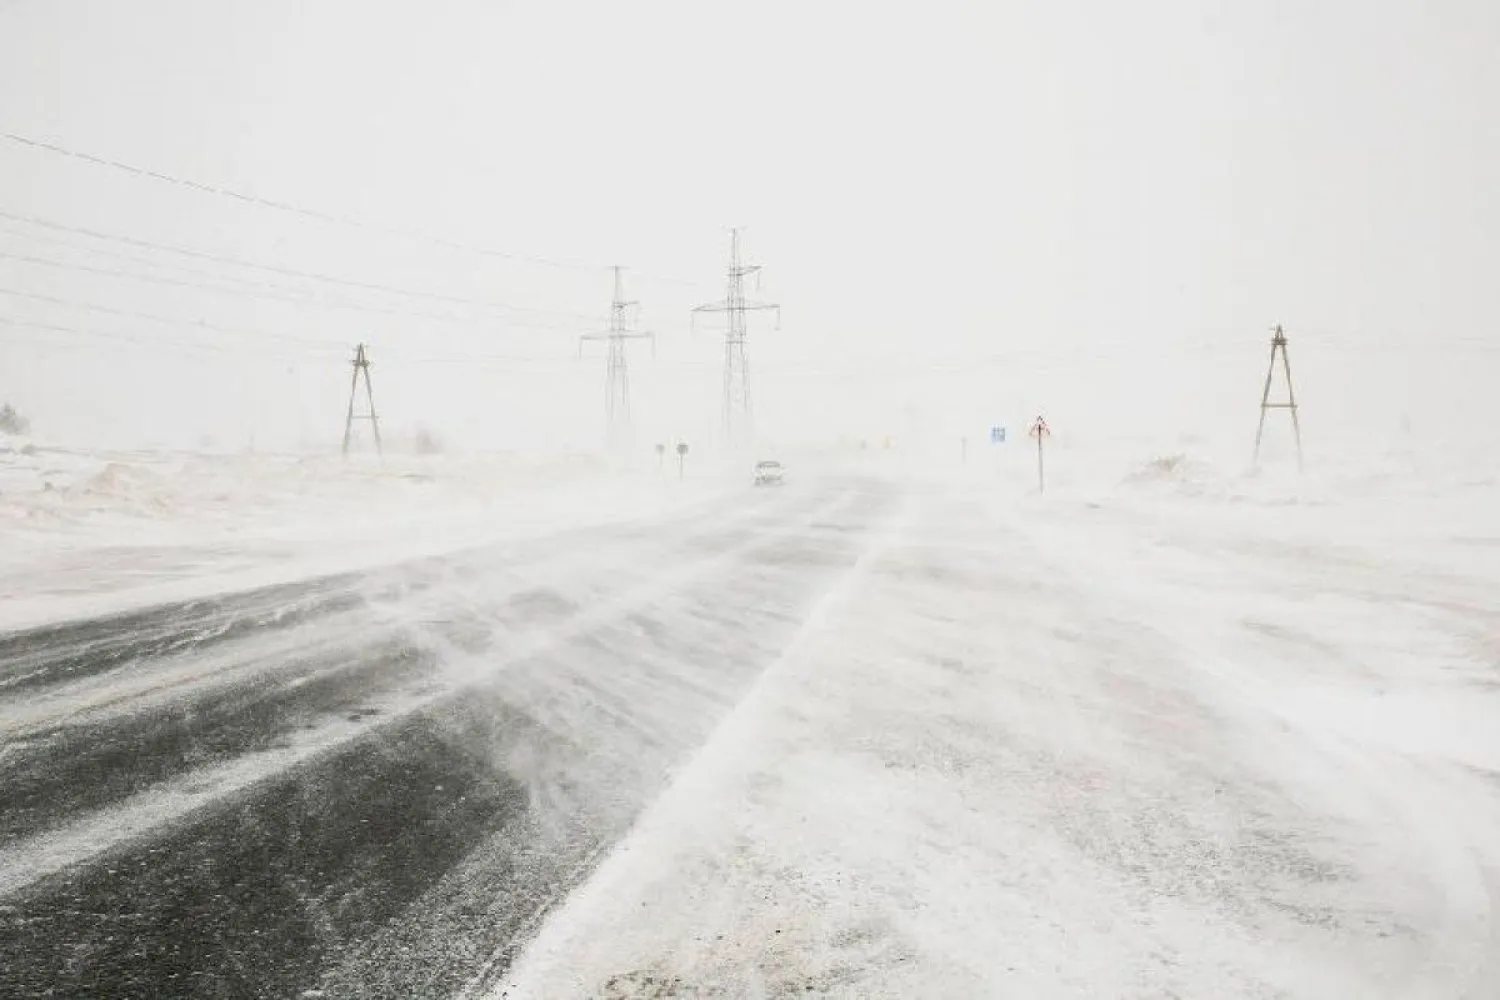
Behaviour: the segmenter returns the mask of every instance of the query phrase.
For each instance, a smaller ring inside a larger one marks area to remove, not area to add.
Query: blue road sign
[[[990,437],[991,443],[1004,443],[1006,439],[1006,429],[1002,426],[995,426],[991,428]]]

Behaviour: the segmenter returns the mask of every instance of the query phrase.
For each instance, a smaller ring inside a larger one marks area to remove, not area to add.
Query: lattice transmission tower
[[[580,337],[579,356],[582,357],[584,341],[604,341],[607,345],[606,412],[611,438],[618,439],[628,427],[630,420],[630,400],[627,347],[628,340],[650,339],[655,349],[655,335],[648,331],[631,330],[631,324],[639,308],[639,302],[625,300],[623,284],[623,268],[616,266],[612,268],[614,276],[614,291],[608,329],[600,333],[587,334]]]
[[[726,438],[732,441],[738,436],[748,434],[753,422],[753,408],[746,341],[748,328],[747,316],[748,312],[772,310],[777,311],[777,329],[780,321],[780,305],[746,300],[744,285],[746,276],[759,275],[762,266],[742,264],[740,246],[740,229],[732,229],[731,234],[731,250],[725,298],[721,301],[701,305],[692,310],[695,319],[699,313],[722,312],[728,314],[723,373],[723,424]]]

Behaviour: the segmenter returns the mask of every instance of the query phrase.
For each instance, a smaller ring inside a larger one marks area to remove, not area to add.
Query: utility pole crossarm
[[[692,312],[713,312],[746,311],[780,310],[780,304],[758,303],[731,303],[719,302],[693,307]]]
[[[649,340],[651,344],[652,358],[656,359],[656,335],[654,331],[638,331],[620,335],[619,340]]]
[[[583,350],[585,342],[592,341],[604,341],[608,340],[610,335],[607,333],[591,333],[579,335],[578,354],[580,360],[583,356]]]
[[[619,342],[635,340],[650,340],[652,345],[652,354],[654,359],[656,352],[656,334],[652,331],[638,331],[634,332],[610,334],[591,334],[581,336],[580,341],[590,340],[611,341]],[[582,343],[580,343],[580,356],[582,349]]]

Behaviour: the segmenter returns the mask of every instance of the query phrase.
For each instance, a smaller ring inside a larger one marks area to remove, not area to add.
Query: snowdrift
[[[201,589],[259,585],[321,572],[336,572],[570,526],[625,519],[704,498],[730,481],[704,473],[680,481],[651,466],[626,471],[586,456],[525,457],[512,455],[358,457],[154,452],[91,452],[46,448],[0,450],[0,528],[7,542],[0,549],[0,629],[74,613],[99,613],[148,599],[185,599]]]

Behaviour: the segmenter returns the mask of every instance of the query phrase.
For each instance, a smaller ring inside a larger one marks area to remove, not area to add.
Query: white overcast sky
[[[557,312],[508,313],[305,282],[0,219],[1,289],[67,300],[67,305],[0,293],[0,318],[57,327],[0,325],[0,390],[56,437],[104,443],[224,444],[322,442],[339,431],[349,344],[372,343],[379,400],[392,429],[426,424],[474,445],[596,444],[602,422],[602,359],[574,360],[576,334],[604,322],[613,263],[621,264],[659,348],[634,353],[637,423],[646,438],[710,435],[717,420],[720,346],[711,325],[689,334],[686,307],[721,295],[729,226],[745,226],[748,255],[766,266],[762,294],[784,305],[784,323],[754,326],[753,355],[761,432],[773,440],[848,434],[957,437],[1046,410],[1061,434],[1163,438],[1183,427],[1240,436],[1252,429],[1270,324],[1286,324],[1311,437],[1325,441],[1495,422],[1500,340],[1500,5],[1493,0],[1265,2],[865,2],[658,0],[630,3],[325,0],[0,0],[0,129],[176,176],[377,224],[584,266],[553,267],[453,250],[241,203],[0,140],[0,212],[344,277]],[[79,307],[83,303],[275,335],[176,326]],[[37,259],[171,279],[151,282],[39,263]],[[263,298],[264,292],[321,297],[323,306]]]

